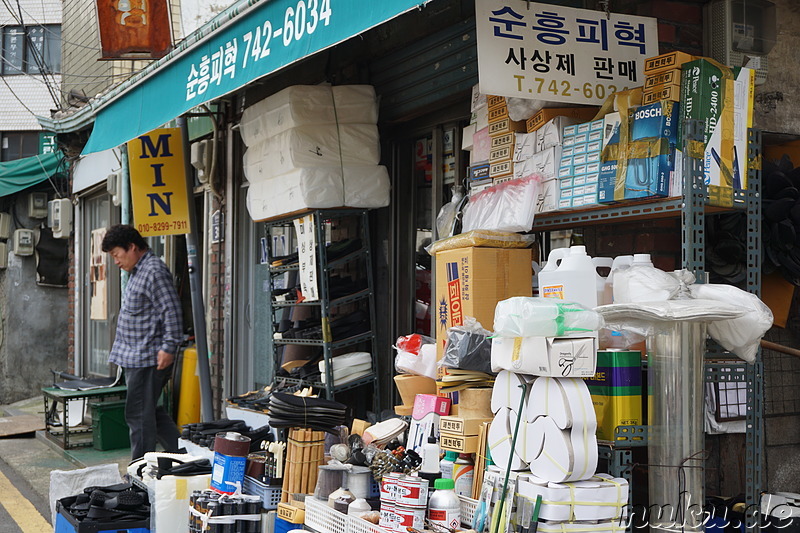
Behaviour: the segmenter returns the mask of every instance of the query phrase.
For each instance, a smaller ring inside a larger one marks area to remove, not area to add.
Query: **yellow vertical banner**
[[[143,236],[183,234],[190,232],[187,190],[184,161],[185,155],[180,128],[165,128],[152,131],[127,143],[134,225]]]

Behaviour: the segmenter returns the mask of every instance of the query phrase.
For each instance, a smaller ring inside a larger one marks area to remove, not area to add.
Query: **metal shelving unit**
[[[686,150],[683,162],[683,193],[681,197],[661,198],[597,206],[585,209],[537,214],[532,231],[550,231],[599,224],[624,223],[662,218],[681,217],[682,247],[682,267],[695,273],[699,281],[705,279],[705,219],[707,215],[735,211],[745,212],[747,219],[747,290],[760,296],[761,280],[761,256],[760,252],[761,224],[761,136],[759,131],[749,130],[748,135],[748,189],[733,191],[731,206],[710,205],[709,192],[704,182],[702,160]],[[760,529],[755,513],[758,508],[762,484],[763,426],[763,366],[760,349],[755,363],[719,362],[710,357],[736,358],[718,348],[708,350],[705,377],[706,382],[734,381],[747,383],[746,432],[746,477],[745,496],[747,508],[746,519],[748,530],[757,533]],[[599,443],[600,458],[608,461],[610,474],[631,480],[632,458],[632,447],[647,446],[647,426],[623,426],[616,429],[618,441]],[[684,146],[694,146],[703,137],[702,122],[691,121],[684,124]]]
[[[288,345],[301,345],[321,347],[326,371],[324,380],[318,381],[288,377],[279,378],[287,383],[313,387],[323,391],[326,398],[334,400],[337,393],[363,386],[372,386],[372,409],[377,412],[379,393],[378,389],[375,327],[376,323],[374,289],[368,218],[368,211],[361,209],[318,209],[266,222],[268,228],[280,227],[293,228],[295,220],[308,215],[314,215],[314,228],[317,245],[316,253],[319,300],[298,302],[290,301],[276,301],[270,297],[270,313],[273,319],[273,329],[277,330],[276,312],[295,307],[314,307],[319,309],[321,324],[321,339],[274,338],[273,343],[276,368],[280,366],[278,359],[278,347]],[[372,354],[372,372],[368,375],[340,385],[334,385],[332,360],[334,350],[358,345],[369,345],[365,350]],[[325,244],[325,226],[329,221],[354,217],[358,222],[358,229],[361,245],[359,249],[329,261]],[[365,301],[368,308],[369,330],[340,340],[333,338],[330,325],[334,309],[349,304],[355,304]],[[335,270],[353,262],[360,262],[366,279],[366,287],[348,295],[331,298],[330,276]],[[275,276],[300,269],[299,262],[287,265],[270,266],[270,289],[274,288]],[[270,239],[266,239],[268,256],[273,257]]]

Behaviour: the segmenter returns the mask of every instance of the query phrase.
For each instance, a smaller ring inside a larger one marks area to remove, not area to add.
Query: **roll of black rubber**
[[[215,435],[214,448],[215,452],[211,483],[211,488],[218,492],[228,494],[234,493],[242,485],[245,473],[246,461],[250,446],[250,438],[235,432],[222,432]]]

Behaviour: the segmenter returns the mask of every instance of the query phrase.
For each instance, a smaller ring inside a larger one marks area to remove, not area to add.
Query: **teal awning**
[[[48,153],[31,157],[0,163],[0,197],[13,194],[44,181],[57,172],[61,161],[61,156],[57,153]]]
[[[299,60],[344,41],[407,11],[425,4],[428,0],[317,0],[306,2],[294,0],[242,0],[209,23],[215,30],[195,46],[176,55],[171,54],[161,59],[151,72],[97,110],[93,131],[83,151],[83,155],[116,147],[157,128],[197,106],[223,96]],[[239,16],[238,10],[245,6],[249,7]]]

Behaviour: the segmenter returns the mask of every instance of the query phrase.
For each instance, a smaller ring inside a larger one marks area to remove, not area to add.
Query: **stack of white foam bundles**
[[[351,207],[375,209],[389,204],[389,178],[386,168],[378,165],[380,153],[377,119],[378,108],[374,89],[368,85],[326,86],[291,86],[245,109],[239,130],[248,149],[244,157],[244,173],[250,184],[247,203],[251,217],[256,221],[309,208]]]

